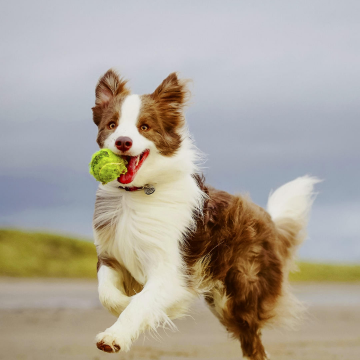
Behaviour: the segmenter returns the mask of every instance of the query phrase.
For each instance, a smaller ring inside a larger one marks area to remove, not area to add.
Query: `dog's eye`
[[[110,129],[114,129],[116,127],[116,123],[115,122],[111,122],[108,124],[108,128]]]
[[[143,131],[145,131],[149,130],[149,126],[145,124],[141,125],[140,129]]]

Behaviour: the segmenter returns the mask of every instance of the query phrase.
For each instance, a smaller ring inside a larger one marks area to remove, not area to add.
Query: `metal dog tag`
[[[144,191],[146,195],[150,195],[154,193],[155,191],[155,187],[151,185],[145,185],[144,187]]]

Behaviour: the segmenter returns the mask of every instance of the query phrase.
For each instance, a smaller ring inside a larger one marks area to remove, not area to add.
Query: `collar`
[[[126,191],[131,191],[129,192],[134,191],[142,190],[145,188],[143,187],[126,187],[120,186],[117,188],[124,189]]]
[[[155,192],[155,188],[153,185],[147,184],[141,187],[128,187],[118,186],[119,189],[123,189],[123,190],[131,192],[135,191],[144,190],[144,191],[146,195],[150,195],[154,193]]]

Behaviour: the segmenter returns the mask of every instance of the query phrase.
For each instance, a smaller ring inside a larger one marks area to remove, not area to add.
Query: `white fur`
[[[120,151],[116,148],[115,143],[116,139],[121,136],[131,137],[133,144],[130,150],[127,154],[131,156],[136,156],[141,154],[144,150],[149,149],[153,152],[157,151],[154,143],[149,140],[140,134],[136,125],[140,111],[141,105],[141,99],[139,95],[133,94],[126,97],[122,104],[120,114],[120,118],[116,130],[106,139],[104,143],[104,147],[110,149],[115,153],[120,154]]]
[[[287,264],[284,269],[285,273],[294,269],[294,261],[297,249],[306,238],[307,236],[307,227],[309,215],[315,197],[314,188],[315,184],[322,181],[315,177],[304,176],[298,178],[283,185],[270,194],[267,206],[267,210],[271,216],[275,224],[280,228],[282,227],[281,223],[289,220],[297,224],[300,230],[297,235],[296,240],[292,248],[292,256],[288,259]]]
[[[170,319],[182,316],[189,302],[194,296],[186,285],[182,259],[179,247],[185,236],[196,225],[192,215],[195,209],[201,210],[204,195],[191,175],[196,172],[196,150],[191,141],[185,128],[182,132],[183,140],[180,150],[172,157],[165,157],[160,154],[153,143],[143,137],[136,128],[137,118],[141,104],[137,95],[131,95],[125,99],[122,108],[122,113],[118,128],[105,142],[105,147],[115,150],[113,144],[118,136],[130,136],[133,141],[134,156],[149,148],[150,154],[138,172],[131,186],[142,186],[149,183],[155,186],[156,192],[148,197],[143,191],[127,192],[119,189],[116,181],[99,187],[98,194],[101,199],[97,204],[98,209],[95,221],[105,222],[111,218],[112,225],[100,231],[95,231],[95,242],[99,255],[114,258],[144,287],[141,292],[131,297],[128,305],[113,326],[97,336],[96,341],[101,341],[113,347],[115,343],[125,351],[129,350],[132,342],[146,329],[155,329],[159,326],[167,326],[174,327]],[[101,266],[99,276],[99,292],[102,303],[114,313],[121,312],[125,294],[118,294],[121,290],[119,277],[109,268]],[[115,294],[113,301],[108,299]]]
[[[304,227],[307,225],[308,217],[314,198],[314,185],[320,181],[317,177],[303,176],[285,184],[273,192],[269,197],[267,207],[269,213],[274,221],[284,218],[290,218],[295,220]]]
[[[103,306],[116,316],[119,316],[121,313],[127,306],[130,302],[130,298],[125,295],[124,291],[123,282],[123,278],[122,273],[102,264],[98,272],[98,284],[99,299]]]

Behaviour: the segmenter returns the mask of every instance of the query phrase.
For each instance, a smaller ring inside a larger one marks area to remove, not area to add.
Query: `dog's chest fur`
[[[192,176],[187,176],[170,185],[159,185],[153,195],[146,195],[143,191],[131,192],[126,192],[117,188],[112,188],[100,186],[97,195],[94,217],[95,242],[99,256],[113,258],[128,270],[135,280],[141,284],[146,282],[149,271],[157,265],[166,263],[177,268],[180,273],[183,263],[179,247],[188,231],[195,226],[193,215],[194,210],[201,207],[203,195]]]

